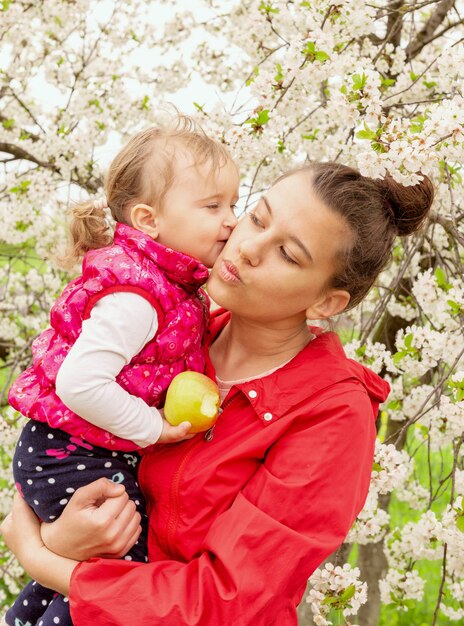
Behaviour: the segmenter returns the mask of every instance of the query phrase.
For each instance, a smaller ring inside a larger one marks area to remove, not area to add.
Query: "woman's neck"
[[[273,328],[231,315],[230,321],[210,347],[210,356],[219,378],[226,380],[235,380],[258,375],[285,363],[291,359],[307,345],[311,338],[311,333],[304,319],[301,323],[294,323]]]

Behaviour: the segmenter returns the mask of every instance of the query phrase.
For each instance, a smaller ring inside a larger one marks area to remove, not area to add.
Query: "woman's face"
[[[320,319],[337,313],[345,308],[349,300],[347,292],[330,288],[330,281],[336,270],[336,258],[351,239],[349,228],[341,216],[327,208],[314,192],[308,174],[296,173],[276,183],[260,200],[252,212],[241,219],[215,263],[208,282],[208,291],[214,301],[238,315],[265,323],[283,325],[304,319]]]

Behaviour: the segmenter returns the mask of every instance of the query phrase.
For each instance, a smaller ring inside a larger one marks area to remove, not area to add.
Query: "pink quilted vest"
[[[55,381],[61,363],[81,332],[82,321],[90,316],[91,309],[99,299],[110,293],[121,291],[139,293],[155,307],[158,317],[158,332],[118,375],[117,382],[128,392],[141,398],[150,406],[162,406],[167,388],[173,377],[181,371],[188,370],[203,372],[205,364],[203,341],[208,321],[208,298],[200,287],[207,279],[208,271],[200,262],[193,258],[158,244],[145,234],[127,225],[117,223],[113,245],[88,252],[83,261],[82,275],[68,284],[52,308],[50,315],[50,328],[41,333],[32,345],[33,363],[14,382],[9,393],[10,404],[24,415],[83,438],[92,444],[115,450],[132,451],[139,448],[132,442],[119,438],[79,417],[64,405],[55,393]]]

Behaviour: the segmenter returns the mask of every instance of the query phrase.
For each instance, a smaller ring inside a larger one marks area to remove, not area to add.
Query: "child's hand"
[[[185,421],[180,424],[176,426],[173,426],[163,418],[163,427],[162,432],[158,440],[158,443],[173,443],[193,438],[196,434],[188,434],[191,427],[191,422]]]

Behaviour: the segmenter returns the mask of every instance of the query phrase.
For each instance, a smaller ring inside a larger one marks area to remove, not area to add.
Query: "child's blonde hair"
[[[176,149],[180,148],[192,155],[196,166],[208,163],[212,174],[232,160],[230,154],[224,145],[208,136],[198,123],[186,115],[179,114],[171,122],[163,126],[149,128],[134,135],[115,157],[111,164],[106,176],[105,185],[107,203],[112,216],[116,222],[126,222],[128,209],[140,202],[162,208],[163,199],[173,182],[175,174],[174,158]],[[110,245],[113,240],[113,234],[101,204],[92,200],[76,204],[73,208],[70,229],[71,240],[69,249],[61,261],[64,266],[71,267],[88,251]]]

